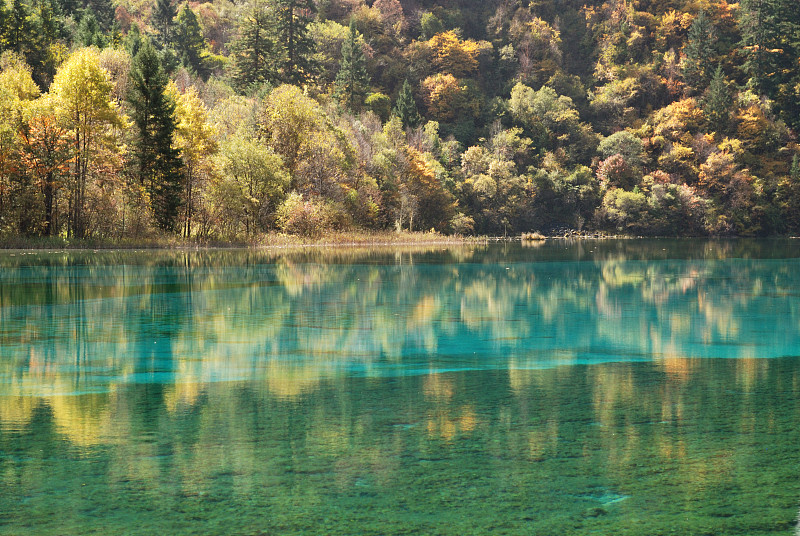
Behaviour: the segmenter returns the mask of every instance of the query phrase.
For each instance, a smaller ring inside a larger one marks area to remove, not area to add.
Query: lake
[[[0,252],[0,535],[101,534],[278,534],[795,535],[800,497],[800,241],[606,240],[436,247],[283,251]]]

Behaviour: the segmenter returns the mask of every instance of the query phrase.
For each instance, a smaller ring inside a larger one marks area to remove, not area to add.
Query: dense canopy
[[[569,229],[660,235],[771,235],[800,233],[800,13],[794,0],[493,0],[477,3],[464,0],[264,0],[189,2],[161,0],[0,0],[0,236],[33,235],[122,238],[169,234],[220,239],[245,238],[272,231],[317,235],[336,229],[406,229],[468,234],[502,234]]]

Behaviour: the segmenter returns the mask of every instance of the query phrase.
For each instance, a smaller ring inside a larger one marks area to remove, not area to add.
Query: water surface
[[[545,244],[290,252],[218,251],[0,254],[0,534],[748,534],[794,534],[800,499],[800,334],[800,245],[792,241],[682,241],[549,242]]]

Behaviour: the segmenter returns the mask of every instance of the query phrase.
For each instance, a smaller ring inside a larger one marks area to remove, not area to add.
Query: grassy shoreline
[[[263,249],[286,248],[382,246],[405,245],[451,245],[478,243],[484,243],[503,239],[486,237],[450,236],[427,232],[404,232],[399,233],[393,232],[348,232],[332,233],[317,237],[305,237],[274,233],[258,236],[248,240],[218,240],[186,239],[175,236],[170,236],[129,239],[90,238],[82,239],[55,237],[0,237],[0,250],[38,250],[59,249],[82,250],[157,249],[173,249],[242,248]]]

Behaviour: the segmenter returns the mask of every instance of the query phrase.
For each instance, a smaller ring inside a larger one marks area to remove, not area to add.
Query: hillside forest
[[[800,11],[795,0],[491,0],[223,0],[184,2],[170,0],[0,0],[0,235],[123,238],[173,235],[201,239],[247,239],[273,231],[317,237],[330,231],[407,229],[462,234],[509,235],[527,231],[594,230],[637,235],[780,235],[800,233]]]

